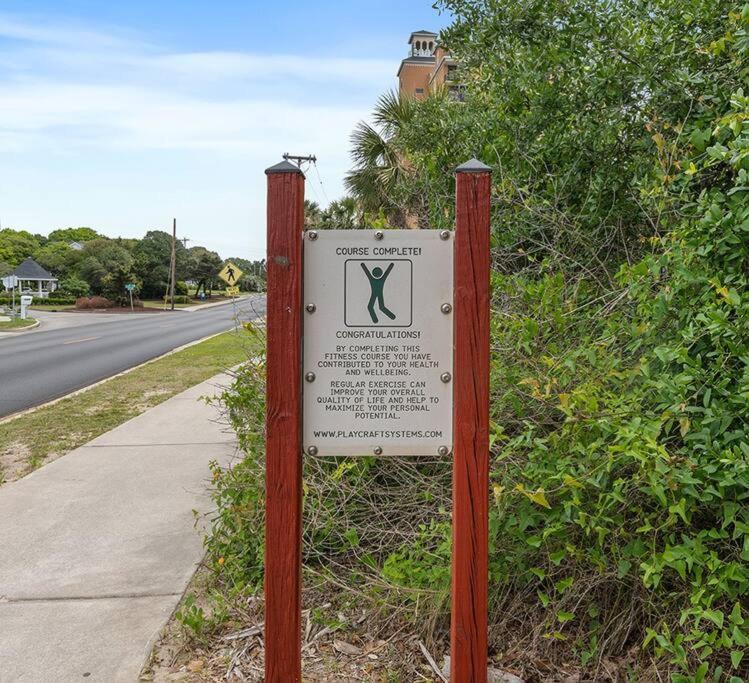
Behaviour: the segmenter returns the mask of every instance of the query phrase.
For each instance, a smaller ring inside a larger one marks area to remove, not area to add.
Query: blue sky
[[[307,197],[322,204],[343,194],[342,178],[348,167],[348,136],[357,121],[367,117],[380,92],[396,86],[395,74],[411,30],[443,28],[450,20],[432,9],[432,0],[329,1],[245,2],[54,0],[27,2],[4,0],[0,7],[0,223],[43,233],[59,227],[89,225],[108,235],[140,236],[148,229],[167,228],[175,215],[179,233],[226,256],[262,257],[265,245],[265,168],[280,159],[282,152],[318,155],[320,178],[313,168],[308,174]]]

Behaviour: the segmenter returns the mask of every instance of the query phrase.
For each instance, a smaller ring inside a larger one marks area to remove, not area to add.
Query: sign
[[[453,455],[451,634],[451,675],[454,682],[487,683],[488,632],[490,287],[492,170],[475,158],[455,169],[455,231],[327,231],[303,233],[305,177],[299,167],[286,160],[267,169],[267,304],[265,508],[265,658],[265,683],[302,683],[302,572],[303,448],[308,455],[423,453]],[[414,406],[405,416],[398,406]]]
[[[14,289],[19,286],[19,280],[17,276],[13,275],[8,275],[8,276],[1,278],[2,283],[5,289],[8,290]]]
[[[131,283],[129,283],[125,285],[125,289],[129,292],[133,292],[136,288],[136,285]]]
[[[451,232],[430,230],[324,230],[307,232],[304,239],[303,406],[303,447],[306,454],[326,456],[399,455],[445,456],[452,452],[453,296],[453,241]]]
[[[235,286],[244,272],[231,262],[227,262],[223,269],[219,273],[218,277],[231,286]]]
[[[240,290],[238,286],[234,286],[232,287],[227,287],[226,290],[226,295],[234,297],[239,296],[240,292]]]

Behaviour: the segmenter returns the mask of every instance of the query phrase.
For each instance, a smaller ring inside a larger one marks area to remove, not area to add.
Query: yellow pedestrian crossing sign
[[[227,262],[223,269],[219,272],[219,277],[229,285],[234,286],[238,284],[239,280],[243,273],[236,265],[231,262]]]

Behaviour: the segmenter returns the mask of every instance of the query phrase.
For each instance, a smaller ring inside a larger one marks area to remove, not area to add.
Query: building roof
[[[423,36],[433,38],[437,38],[438,34],[430,31],[424,30],[416,31],[412,33],[409,39],[409,44],[411,44],[416,37],[421,37]]]
[[[434,56],[429,57],[411,56],[403,59],[396,75],[396,76],[400,76],[401,71],[405,65],[431,66],[435,64],[436,60]]]
[[[27,257],[11,274],[22,280],[56,280],[56,278],[37,263],[31,258],[31,257]]]

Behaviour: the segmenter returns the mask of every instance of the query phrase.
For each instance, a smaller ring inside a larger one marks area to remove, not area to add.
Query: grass
[[[165,305],[163,301],[157,300],[140,300],[144,307],[149,308],[153,308],[164,309]],[[180,303],[175,303],[175,308],[183,308],[191,306],[196,305],[203,302],[196,300],[188,304]],[[170,308],[170,304],[166,304],[166,309]]]
[[[128,373],[111,379],[86,391],[0,424],[0,484],[20,477],[45,463],[61,456],[188,388],[242,362],[255,353],[257,343],[252,336],[241,331],[225,333],[147,364]]]
[[[36,320],[32,318],[28,318],[24,320],[18,318],[14,318],[9,321],[0,321],[0,331],[7,330],[11,330],[20,329],[31,326],[36,323]]]

